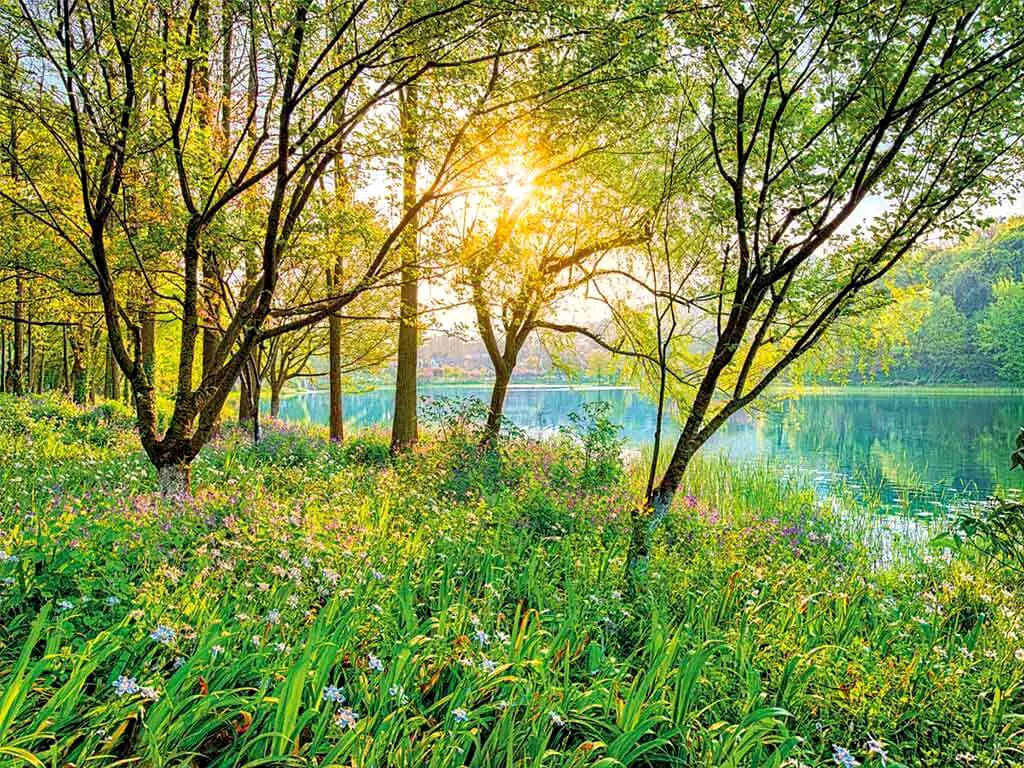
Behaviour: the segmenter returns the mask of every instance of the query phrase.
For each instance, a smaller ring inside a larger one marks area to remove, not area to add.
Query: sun
[[[520,206],[526,202],[535,190],[535,174],[526,164],[521,157],[512,157],[496,169],[498,188],[503,198],[515,206]]]

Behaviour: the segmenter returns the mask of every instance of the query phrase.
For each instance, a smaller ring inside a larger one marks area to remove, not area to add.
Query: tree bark
[[[81,336],[82,332],[81,328],[74,328],[69,340],[71,351],[71,395],[74,402],[78,404],[84,404],[87,398],[88,390],[87,372],[84,361],[84,342]]]
[[[280,399],[282,384],[275,384],[271,383],[270,416],[275,419],[279,418],[280,404]]]
[[[24,349],[24,281],[19,271],[15,273],[15,299],[13,307],[13,346],[11,358],[9,380],[10,391],[16,395],[24,394],[24,359],[23,355]]]
[[[512,372],[511,367],[495,365],[495,382],[492,388],[487,421],[483,440],[485,444],[492,444],[499,438],[502,422],[504,404]]]
[[[68,346],[68,342],[67,325],[62,328],[62,365],[63,391],[66,396],[70,395],[71,389],[69,365]]]
[[[121,373],[120,368],[115,359],[112,351],[108,345],[107,354],[107,381],[106,396],[112,400],[120,400],[121,394]]]
[[[153,298],[149,297],[140,312],[141,338],[141,350],[143,369],[150,385],[156,387],[155,370],[156,325]]]
[[[395,404],[392,429],[392,452],[404,451],[416,443],[418,437],[417,410],[418,299],[417,250],[418,221],[413,217],[403,234],[401,273],[401,300],[397,358]],[[416,176],[418,164],[416,113],[416,90],[407,85],[400,93],[400,117],[403,148],[403,211],[408,212],[416,203]]]
[[[331,441],[340,442],[344,440],[344,425],[343,396],[341,376],[341,318],[336,315],[331,315],[328,320],[329,346],[329,396],[330,402],[329,425],[329,437]]]
[[[248,384],[248,377],[244,374],[240,379],[239,399],[238,422],[241,425],[247,425],[252,416],[252,396]]]
[[[157,467],[159,487],[161,495],[165,498],[183,499],[191,496],[191,465],[187,462],[173,463]]]

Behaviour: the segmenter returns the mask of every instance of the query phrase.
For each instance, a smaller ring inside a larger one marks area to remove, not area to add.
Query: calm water
[[[839,394],[808,394],[737,415],[705,446],[707,452],[723,453],[736,460],[766,461],[815,485],[823,493],[841,482],[894,506],[906,504],[923,513],[959,501],[985,498],[996,489],[1016,489],[1024,485],[1024,472],[1010,473],[1008,457],[1019,425],[1024,425],[1024,396],[1020,393],[973,394],[865,393],[852,392]],[[555,429],[586,401],[605,400],[612,404],[614,421],[623,425],[623,436],[634,448],[643,445],[653,433],[655,414],[653,406],[633,390],[615,388],[516,387],[509,391],[505,414],[515,423],[536,433]],[[385,388],[345,396],[346,424],[356,427],[390,423],[394,390]],[[328,402],[324,392],[286,398],[281,405],[281,418],[326,423]],[[489,387],[420,386],[420,395],[489,397]]]

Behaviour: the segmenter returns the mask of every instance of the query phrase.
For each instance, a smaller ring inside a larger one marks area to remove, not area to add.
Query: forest
[[[1024,5],[1018,0],[600,0],[0,0],[0,766],[178,768],[490,766],[923,767],[1024,766],[1024,346]],[[461,355],[462,379],[437,382],[427,347]],[[541,357],[558,377],[536,378]]]

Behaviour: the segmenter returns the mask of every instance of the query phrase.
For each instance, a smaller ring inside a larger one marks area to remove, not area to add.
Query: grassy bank
[[[879,559],[871,510],[838,514],[764,468],[741,468],[715,461],[696,465],[655,549],[648,593],[633,601],[621,593],[622,562],[636,480],[607,453],[586,453],[568,442],[512,442],[498,455],[481,455],[462,431],[450,428],[409,456],[391,460],[383,438],[369,434],[335,447],[316,430],[272,425],[259,446],[230,430],[200,455],[195,468],[196,498],[175,504],[160,501],[126,414],[115,405],[83,412],[57,401],[0,400],[0,765],[281,766],[826,766],[847,759],[878,766],[1019,766],[1024,709],[1024,605],[1004,573],[970,553],[945,558],[895,541],[902,557]]]

